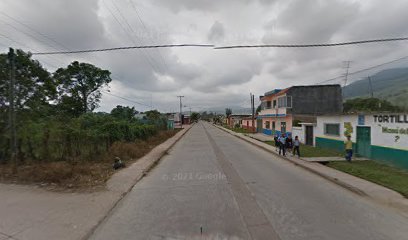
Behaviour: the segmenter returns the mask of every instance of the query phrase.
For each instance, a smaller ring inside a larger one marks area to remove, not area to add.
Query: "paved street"
[[[134,186],[132,190],[97,229],[91,239],[312,239],[399,239],[408,239],[408,220],[394,211],[371,202],[340,187],[257,148],[207,123],[200,122],[191,129],[147,176]]]

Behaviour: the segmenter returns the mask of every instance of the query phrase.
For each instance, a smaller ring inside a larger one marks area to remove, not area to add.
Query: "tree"
[[[191,121],[193,122],[197,122],[199,120],[200,116],[200,114],[196,112],[192,112],[191,115]]]
[[[157,120],[161,118],[161,113],[159,111],[155,110],[149,110],[151,111],[146,111],[145,113],[148,120]]]
[[[138,112],[139,111],[136,111],[134,107],[130,108],[131,107],[118,105],[113,109],[112,109],[110,114],[114,117],[118,119],[125,120],[129,121],[133,119],[134,117]]]
[[[232,113],[232,110],[229,108],[226,108],[225,110],[227,119]]]
[[[8,119],[7,118],[9,112],[10,100],[10,78],[11,62],[14,66],[14,95],[13,99],[14,105],[14,110],[16,117],[16,121],[13,129],[16,129],[17,157],[19,157],[21,150],[20,143],[22,136],[22,128],[26,126],[28,121],[34,120],[40,116],[48,116],[47,112],[51,107],[49,102],[55,99],[56,91],[56,85],[50,73],[37,61],[32,59],[32,55],[21,50],[13,51],[12,58],[12,63],[8,54],[0,54],[0,161],[7,159],[10,155],[10,147],[9,140],[12,136],[5,134],[11,129],[6,127]]]
[[[71,112],[76,115],[92,111],[97,108],[101,98],[101,88],[108,85],[111,82],[110,71],[101,69],[89,63],[79,63],[78,61],[74,61],[65,68],[60,68],[53,74],[58,83],[59,97],[59,103],[62,109]]]
[[[55,81],[51,78],[51,74],[36,60],[31,59],[32,55],[21,50],[16,50],[14,61],[15,69],[15,95],[14,99],[16,112],[23,109],[28,110],[37,110],[41,108],[41,105],[48,105],[50,101],[55,98],[56,90],[56,86]],[[10,76],[10,65],[7,54],[0,54],[0,108],[5,108],[9,103],[8,97],[10,88],[9,84]]]
[[[398,112],[402,110],[402,109],[397,106],[392,105],[391,103],[386,100],[382,100],[377,98],[354,98],[356,99],[352,99],[346,100],[346,101],[343,105],[343,111],[347,113],[354,112],[368,112],[379,111]]]
[[[262,109],[261,108],[261,104],[257,107],[256,111],[257,115]]]

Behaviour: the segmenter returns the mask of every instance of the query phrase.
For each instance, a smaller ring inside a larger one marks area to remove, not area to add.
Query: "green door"
[[[357,154],[364,157],[370,158],[371,152],[371,128],[369,127],[357,127],[357,133],[356,152]]]

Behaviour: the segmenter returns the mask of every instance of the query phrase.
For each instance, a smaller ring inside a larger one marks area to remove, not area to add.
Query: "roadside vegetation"
[[[400,193],[408,199],[408,171],[403,170],[398,168],[387,165],[374,161],[355,161],[351,163],[345,162],[331,162],[326,165],[328,166],[355,176],[375,183],[394,190]]]
[[[73,62],[66,67],[59,68],[53,73],[48,72],[39,62],[31,58],[30,54],[17,49],[14,55],[14,69],[11,69],[10,58],[7,54],[0,54],[0,182],[11,182],[38,183],[72,187],[93,186],[103,184],[113,172],[112,165],[114,158],[118,157],[126,162],[133,161],[147,153],[152,148],[175,134],[175,130],[167,131],[167,118],[156,110],[145,112],[145,116],[141,119],[134,117],[139,113],[134,107],[118,106],[109,113],[98,113],[92,112],[98,107],[103,91],[107,89],[111,81],[110,72],[88,63]],[[10,73],[15,72],[14,98],[11,93]],[[14,111],[10,111],[10,103],[14,103]],[[14,113],[14,117],[10,119],[10,113]]]
[[[238,126],[234,127],[230,127],[229,125],[225,124],[221,126],[223,126],[223,127],[238,133],[252,133],[249,130],[242,128]]]

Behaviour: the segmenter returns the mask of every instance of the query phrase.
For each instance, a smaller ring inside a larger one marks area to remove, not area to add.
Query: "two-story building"
[[[284,133],[291,136],[292,126],[299,124],[301,122],[316,123],[316,116],[324,114],[337,114],[342,113],[343,108],[342,103],[342,90],[340,85],[310,85],[308,86],[293,86],[282,90],[280,89],[276,89],[265,93],[265,95],[260,97],[261,103],[261,110],[257,118],[257,131],[269,135],[279,134]],[[306,129],[308,132],[308,137],[313,138],[313,125],[310,129]]]

